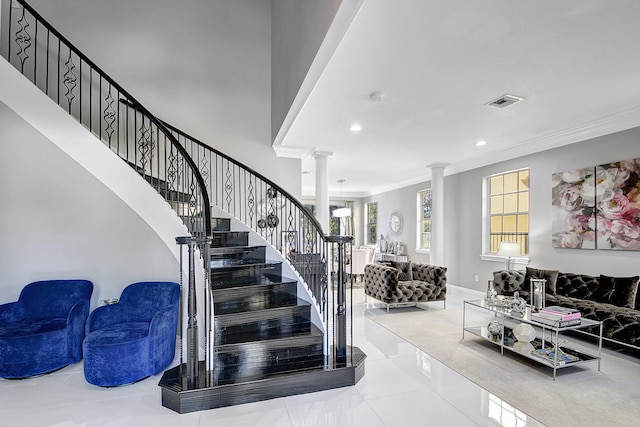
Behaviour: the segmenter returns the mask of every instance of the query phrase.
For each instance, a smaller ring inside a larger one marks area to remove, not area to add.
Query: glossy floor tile
[[[497,398],[373,321],[371,317],[393,315],[371,304],[365,304],[362,289],[354,292],[354,316],[353,333],[354,343],[367,354],[365,376],[355,387],[351,387],[181,415],[162,407],[160,399],[159,375],[129,386],[105,389],[85,383],[81,363],[67,367],[55,373],[37,378],[14,381],[0,379],[0,418],[2,425],[35,427],[120,426],[198,427],[215,426],[287,427],[346,426],[352,427],[473,426],[537,427],[543,425]],[[466,297],[465,291],[456,292],[452,286],[447,310],[456,310],[455,299]],[[427,307],[425,311],[443,309],[436,305]]]

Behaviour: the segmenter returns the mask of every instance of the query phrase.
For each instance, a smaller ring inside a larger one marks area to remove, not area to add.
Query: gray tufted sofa
[[[556,271],[532,269],[528,268],[526,272],[520,271],[498,271],[494,273],[493,285],[495,290],[498,294],[511,295],[516,291],[529,302],[529,278],[544,278],[548,280],[545,291],[545,304],[563,306],[577,309],[581,311],[583,317],[603,322],[603,339],[613,345],[625,347],[640,351],[640,295],[637,291],[639,277],[633,277],[617,278],[603,275],[599,276],[593,276],[582,274],[563,273]],[[598,334],[597,328],[587,331],[593,334]]]
[[[391,263],[391,265],[377,264],[366,265],[364,272],[365,294],[386,304],[388,313],[390,305],[409,304],[416,304],[422,302],[442,301],[446,309],[446,268],[437,266],[407,262],[408,263]]]

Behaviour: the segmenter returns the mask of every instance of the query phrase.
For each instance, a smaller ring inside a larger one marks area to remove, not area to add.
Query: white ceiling
[[[278,145],[333,152],[329,160],[329,182],[334,194],[368,195],[427,180],[430,176],[428,164],[446,163],[445,175],[640,125],[640,0],[538,0],[534,1],[366,0],[312,87],[312,91],[299,110],[290,112],[296,118]],[[303,177],[303,195],[315,194],[315,159],[309,155],[303,161],[303,170],[312,173]],[[525,97],[524,101],[502,110],[483,105],[505,93]],[[368,96],[375,91],[383,92],[382,102],[372,102]],[[351,123],[360,123],[363,129],[358,135],[348,131]],[[488,142],[484,147],[475,147],[479,139]],[[338,179],[347,179],[341,187]]]

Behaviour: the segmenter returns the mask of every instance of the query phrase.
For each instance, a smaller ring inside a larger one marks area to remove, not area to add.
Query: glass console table
[[[401,254],[385,253],[379,253],[378,256],[378,260],[381,261],[390,261],[407,262],[408,260],[408,255],[404,254],[400,255]]]
[[[463,306],[463,323],[462,340],[466,332],[482,338],[499,346],[502,356],[505,349],[516,353],[549,367],[553,368],[553,380],[556,378],[557,369],[568,367],[587,362],[597,362],[597,368],[600,372],[603,327],[602,322],[589,319],[582,318],[580,324],[562,327],[540,323],[531,319],[531,308],[527,306],[524,315],[512,311],[510,306],[493,304],[484,299],[482,300],[465,300]],[[596,326],[599,328],[597,352],[579,349],[569,344],[564,333],[568,331],[578,331]],[[513,329],[520,324],[531,325],[535,332],[535,338],[530,342],[517,341],[513,335]]]

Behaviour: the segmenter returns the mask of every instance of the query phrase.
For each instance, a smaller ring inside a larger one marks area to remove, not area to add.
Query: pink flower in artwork
[[[582,236],[578,233],[571,231],[565,231],[567,232],[554,233],[553,238],[553,243],[554,247],[567,248],[567,249],[574,248],[581,248],[583,243]]]
[[[558,201],[557,205],[562,208],[569,211],[574,211],[582,208],[583,204],[583,200],[580,193],[580,189],[575,185],[561,185],[558,191]]]
[[[640,250],[640,158],[592,167],[553,174],[552,203],[554,208],[553,241],[555,247],[576,248],[595,247],[605,249],[617,249]]]
[[[604,201],[600,204],[600,209],[604,217],[612,220],[624,218],[632,207],[629,199],[625,196],[619,193],[615,193],[611,199]]]
[[[640,249],[640,222],[636,222],[625,219],[619,219],[611,222],[611,234],[610,238],[613,244],[626,249]]]
[[[569,218],[567,222],[570,228],[570,230],[574,231],[578,233],[583,233],[593,228],[591,226],[589,222],[591,217],[587,215],[576,215]]]

